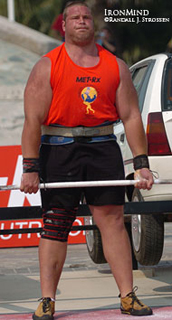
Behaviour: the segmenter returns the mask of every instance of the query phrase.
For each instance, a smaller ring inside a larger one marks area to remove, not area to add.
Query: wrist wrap
[[[149,163],[148,156],[145,154],[141,154],[143,155],[139,155],[133,158],[133,162],[134,168],[135,171],[143,168],[148,168],[149,170]]]
[[[39,172],[40,171],[39,164],[39,159],[37,158],[23,158],[23,173]]]

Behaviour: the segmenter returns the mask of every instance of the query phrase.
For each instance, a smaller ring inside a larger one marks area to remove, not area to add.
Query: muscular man
[[[63,14],[63,28],[65,32],[65,43],[45,55],[34,67],[30,75],[25,91],[25,120],[22,137],[23,167],[21,190],[27,193],[37,193],[40,179],[46,182],[65,181],[115,180],[124,179],[124,170],[121,154],[113,132],[113,123],[120,118],[123,122],[126,134],[134,159],[134,166],[136,174],[140,179],[137,188],[150,189],[153,183],[153,179],[148,165],[146,140],[138,105],[137,95],[132,83],[129,71],[125,63],[100,46],[95,44],[93,20],[90,9],[83,2],[75,1],[67,4]],[[53,319],[56,292],[66,255],[68,235],[76,215],[76,210],[83,192],[95,221],[101,233],[104,252],[105,257],[109,264],[119,289],[121,304],[121,312],[134,315],[152,315],[152,310],[138,300],[133,289],[132,264],[130,245],[125,228],[123,215],[124,195],[124,187],[98,187],[96,188],[51,189],[41,191],[44,225],[39,248],[40,276],[42,296],[41,301],[33,316],[34,320]]]

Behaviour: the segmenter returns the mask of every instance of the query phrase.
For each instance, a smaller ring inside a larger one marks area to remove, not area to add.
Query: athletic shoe
[[[126,297],[122,298],[119,294],[119,296],[121,299],[121,313],[135,316],[145,316],[152,315],[153,313],[151,308],[141,302],[137,297],[135,293],[135,291],[139,288],[135,287],[134,286],[133,291],[126,295]]]
[[[35,312],[32,317],[33,319],[34,320],[52,320],[54,319],[53,315],[55,311],[55,303],[54,299],[52,299],[48,297],[44,298],[39,299],[40,303],[38,306],[37,310]]]

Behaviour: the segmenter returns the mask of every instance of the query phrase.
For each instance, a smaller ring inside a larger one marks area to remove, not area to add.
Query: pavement
[[[66,260],[57,292],[56,299],[56,310],[55,319],[98,319],[102,318],[106,320],[115,319],[119,320],[126,319],[127,315],[121,315],[119,309],[118,289],[112,275],[108,264],[94,264],[88,254],[86,244],[68,245],[68,251]],[[4,320],[27,319],[31,319],[31,315],[37,307],[39,298],[41,297],[39,275],[38,247],[32,247],[30,248],[15,248],[1,249],[0,282],[0,319]],[[172,319],[172,282],[171,278],[172,270],[172,253],[171,249],[172,231],[172,223],[165,223],[165,238],[163,255],[159,264],[153,267],[144,267],[139,265],[139,269],[133,271],[134,279],[134,286],[138,286],[137,295],[142,301],[152,307],[154,314],[151,319]],[[137,320],[138,316],[133,318]]]
[[[25,86],[29,76],[31,70],[40,57],[38,54],[31,52],[27,49],[19,47],[19,46],[0,39],[0,108],[1,112],[0,123],[0,128],[1,132],[0,139],[0,146],[13,145],[21,145],[21,136],[23,125],[24,119],[23,96]]]
[[[31,70],[35,64],[40,58],[41,56],[62,43],[55,39],[37,31],[15,22],[11,22],[7,18],[0,15],[0,108],[1,112],[0,123],[0,128],[1,132],[0,139],[0,146],[11,145],[21,145],[21,136],[24,119],[23,97],[24,89],[26,84]]]
[[[56,299],[56,310],[55,319],[102,319],[109,320],[114,319],[121,320],[128,317],[120,314],[119,307],[118,289],[110,271],[109,264],[95,265],[90,258],[85,244],[69,245],[67,257],[60,282],[58,287]],[[0,320],[30,319],[38,304],[37,300],[41,297],[39,277],[38,248],[37,247],[29,248],[16,248],[0,249]],[[39,55],[17,45],[4,40],[0,39],[0,108],[1,112],[0,125],[1,132],[0,139],[0,145],[20,145],[21,133],[24,118],[23,111],[23,91],[31,69],[40,56]],[[145,303],[153,308],[154,314],[150,319],[172,319],[172,251],[171,247],[172,233],[171,223],[166,224],[164,250],[162,258],[159,264],[153,267],[147,267],[139,266],[139,270],[133,271],[134,279],[134,285],[138,286],[137,296]],[[138,316],[133,318],[137,320]],[[146,318],[142,316],[142,320]]]

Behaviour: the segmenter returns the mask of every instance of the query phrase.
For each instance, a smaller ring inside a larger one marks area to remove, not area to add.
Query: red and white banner
[[[22,172],[22,163],[21,146],[2,146],[0,149],[0,157],[1,161],[0,172],[0,185],[20,185],[20,183]],[[12,190],[10,191],[0,191],[0,208],[3,207],[36,206],[40,206],[41,202],[39,190],[36,194],[31,195],[22,193],[18,190]],[[28,234],[18,234],[0,235],[0,248],[5,247],[13,247],[38,246],[40,237],[39,233],[37,234],[32,233]],[[28,220],[10,220],[0,221],[0,230],[11,229],[33,228],[37,228],[42,227],[42,219],[30,219]],[[85,231],[71,231],[69,237],[68,244],[75,243],[85,243]],[[74,225],[83,225],[83,218],[77,218],[74,223]]]

